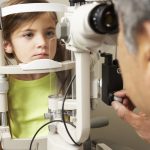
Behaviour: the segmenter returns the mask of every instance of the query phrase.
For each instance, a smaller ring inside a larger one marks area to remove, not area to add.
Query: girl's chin
[[[20,63],[28,63],[35,60],[42,59],[52,59],[48,57],[50,56],[35,56],[30,59],[22,61],[18,61],[18,65]]]
[[[33,59],[33,60],[42,59],[50,59],[49,56],[41,55],[36,55],[38,56],[34,56]]]

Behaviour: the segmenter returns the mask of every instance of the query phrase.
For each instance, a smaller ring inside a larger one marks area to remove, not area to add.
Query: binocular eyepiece
[[[113,34],[118,32],[118,19],[117,14],[114,8],[114,5],[112,4],[103,3],[99,5],[98,5],[90,12],[89,16],[88,20],[89,18],[89,23],[91,27],[96,33],[103,34]]]

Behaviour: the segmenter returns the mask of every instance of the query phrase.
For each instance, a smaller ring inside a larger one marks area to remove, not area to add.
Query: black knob
[[[101,57],[104,57],[105,59],[104,58],[105,62],[103,62],[107,65],[112,65],[113,60],[112,59],[112,54],[108,53],[101,53]]]

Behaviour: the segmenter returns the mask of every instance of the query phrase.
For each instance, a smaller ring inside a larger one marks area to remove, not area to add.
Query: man
[[[123,102],[122,104],[116,101],[112,102],[112,107],[116,110],[119,117],[129,123],[136,131],[140,137],[150,142],[150,0],[117,0],[116,5],[116,10],[118,11],[120,27],[120,32],[118,38],[118,58],[120,65],[123,79],[124,83],[124,88],[125,90],[115,93],[115,95],[122,98]],[[141,112],[137,114],[133,112],[133,106],[137,107]],[[131,104],[130,99],[132,102]]]

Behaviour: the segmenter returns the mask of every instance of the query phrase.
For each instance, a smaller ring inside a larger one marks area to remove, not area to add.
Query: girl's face
[[[25,63],[38,59],[44,59],[48,58],[53,59],[56,53],[56,48],[57,42],[55,32],[56,23],[53,17],[53,16],[48,13],[43,13],[45,14],[41,14],[36,20],[28,22],[23,24],[11,34],[11,42],[5,42],[4,48],[6,53],[14,53],[15,56],[18,63],[20,62]]]

